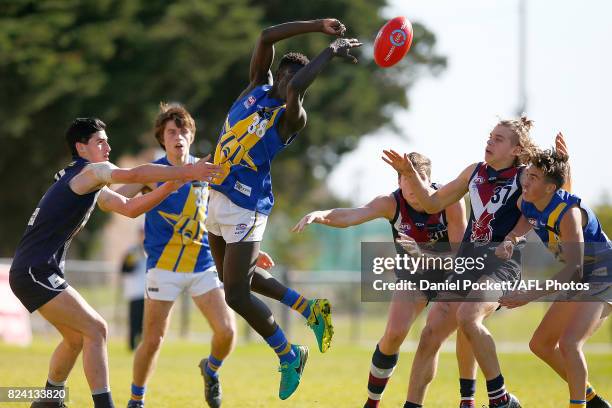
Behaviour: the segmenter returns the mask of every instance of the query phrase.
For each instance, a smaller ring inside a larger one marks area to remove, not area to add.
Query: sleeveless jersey
[[[26,268],[49,265],[64,270],[65,257],[71,241],[87,222],[94,208],[100,189],[83,195],[78,195],[70,188],[69,183],[89,162],[83,158],[78,158],[63,169],[55,174],[55,181],[41,199],[29,220],[24,234],[19,243],[10,269]]]
[[[514,228],[522,213],[517,207],[517,201],[522,193],[520,182],[520,175],[524,167],[512,167],[497,171],[481,161],[476,167],[469,181],[470,210],[470,217],[463,241],[472,243],[476,246],[485,246],[492,242],[502,242],[506,235]]]
[[[167,197],[158,205],[145,214],[145,237],[144,244],[147,255],[147,269],[158,268],[171,271],[192,273],[203,272],[214,265],[210,250],[205,224],[208,198],[208,188],[207,183],[193,181],[185,184]],[[152,163],[171,166],[166,156]],[[193,163],[196,159],[189,155],[189,162]]]
[[[404,198],[400,189],[393,192],[396,203],[396,212],[394,218],[390,221],[394,240],[399,238],[399,232],[409,236],[416,241],[421,249],[428,252],[445,253],[451,252],[451,247],[449,241],[446,214],[444,210],[435,214],[431,214],[416,211]],[[431,187],[437,188],[435,184]]]
[[[560,240],[560,224],[563,217],[572,206],[577,206],[582,209],[587,216],[587,223],[583,226],[584,252],[584,258],[583,281],[594,282],[612,282],[612,244],[604,232],[600,223],[593,211],[581,202],[580,198],[560,188],[555,193],[549,203],[543,211],[538,210],[532,202],[523,201],[521,205],[522,214],[528,219],[534,230],[547,247],[557,258],[561,258],[562,248]]]
[[[270,171],[271,163],[277,153],[289,144],[293,137],[285,144],[279,135],[278,128],[279,120],[286,108],[283,101],[273,98],[268,95],[271,86],[266,85],[257,87],[245,96],[234,103],[229,111],[216,147],[214,157],[214,163],[222,167],[223,175],[215,180],[211,187],[227,196],[231,201],[240,207],[269,215],[274,203]]]

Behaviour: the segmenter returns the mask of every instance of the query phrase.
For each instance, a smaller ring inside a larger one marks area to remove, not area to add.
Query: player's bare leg
[[[64,326],[76,332],[81,333],[83,340],[82,347],[84,372],[94,399],[103,398],[106,406],[112,406],[112,398],[110,394],[108,365],[106,344],[107,336],[107,325],[103,318],[89,305],[75,289],[69,287],[38,309],[43,317],[55,326]],[[72,356],[74,352],[69,352]]]
[[[585,400],[585,390],[588,377],[588,369],[582,348],[587,339],[592,336],[595,332],[603,323],[610,313],[611,309],[607,303],[601,302],[576,302],[572,304],[573,313],[559,340],[559,348],[564,360],[571,400]]]
[[[234,314],[227,305],[224,298],[224,293],[222,289],[217,288],[203,294],[192,298],[195,303],[207,320],[213,332],[211,343],[211,351],[209,357],[201,360],[199,366],[204,379],[205,395],[205,399],[210,407],[221,407],[222,393],[218,375],[218,371],[223,361],[231,352],[235,344],[236,323]]]
[[[457,328],[456,315],[456,311],[460,303],[448,302],[440,302],[434,304],[428,313],[426,325],[421,333],[418,347],[413,362],[411,371],[407,397],[407,401],[416,404],[422,405],[428,386],[435,376],[438,364],[439,350],[444,342]]]
[[[477,363],[469,341],[461,329],[457,330],[456,347],[456,356],[458,365],[460,381],[460,393],[461,397],[460,408],[475,407],[475,400],[474,400],[476,388]]]
[[[396,290],[390,303],[387,323],[384,334],[378,343],[375,351],[372,357],[368,383],[368,400],[364,407],[371,408],[378,407],[385,388],[397,364],[400,348],[408,333],[412,324],[427,305],[427,300],[425,296],[419,292],[415,294]]]
[[[145,299],[142,340],[136,349],[134,354],[133,373],[132,382],[133,386],[144,388],[155,368],[160,348],[169,326],[171,310],[174,302],[149,299]],[[134,391],[131,400],[136,401],[142,400],[142,395],[137,395]]]

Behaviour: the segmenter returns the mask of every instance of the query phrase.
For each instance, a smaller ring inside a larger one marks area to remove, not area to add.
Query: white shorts
[[[223,237],[226,243],[245,242],[258,242],[262,240],[267,221],[267,216],[252,210],[245,209],[236,205],[223,194],[211,188],[209,197],[208,212],[206,220],[206,227],[207,231],[215,235]]]
[[[146,298],[155,300],[168,301],[175,301],[183,291],[187,291],[191,297],[200,296],[216,288],[222,288],[223,284],[219,279],[215,266],[212,267],[202,272],[192,273],[175,272],[156,268],[151,269],[147,271],[146,280],[146,288],[145,292]]]

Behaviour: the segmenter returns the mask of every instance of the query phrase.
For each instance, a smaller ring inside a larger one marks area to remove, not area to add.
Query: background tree
[[[262,27],[290,20],[337,17],[348,26],[348,34],[370,44],[384,20],[380,15],[387,2],[380,0],[316,0],[293,2],[232,0],[130,1],[108,0],[68,1],[40,0],[0,3],[0,92],[2,99],[0,114],[0,180],[3,190],[0,206],[0,256],[11,256],[34,206],[52,179],[52,175],[70,159],[63,137],[64,132],[72,119],[78,116],[98,116],[107,123],[114,157],[155,144],[152,134],[152,123],[160,101],[180,101],[195,115],[198,128],[197,154],[211,151],[228,108],[248,82],[248,65],[253,47]],[[289,149],[278,157],[273,170],[274,188],[278,205],[274,212],[270,244],[279,247],[279,253],[289,261],[293,260],[288,249],[294,243],[279,231],[314,205],[333,204],[333,197],[325,191],[322,181],[341,155],[355,147],[360,137],[386,126],[393,126],[392,117],[395,110],[409,107],[407,92],[417,79],[428,73],[438,73],[445,65],[445,59],[434,52],[435,36],[422,25],[414,22],[414,43],[409,56],[395,68],[384,70],[376,67],[371,58],[371,45],[363,46],[357,68],[338,62],[330,64],[308,92],[305,105],[309,113],[308,125]],[[280,43],[276,49],[278,57],[288,50],[300,51],[312,57],[330,42],[331,38],[321,34],[309,34]],[[102,221],[99,214],[76,243],[81,251],[86,250],[89,236]]]

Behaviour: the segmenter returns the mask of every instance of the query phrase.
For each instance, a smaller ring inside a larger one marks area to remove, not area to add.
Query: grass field
[[[372,349],[384,323],[383,319],[362,319],[360,342],[351,343],[349,321],[340,317],[336,322],[338,335],[332,349],[324,356],[318,352],[312,336],[302,325],[294,327],[291,339],[310,345],[311,353],[302,383],[294,396],[284,402],[277,399],[279,376],[276,359],[268,348],[254,336],[254,343],[240,343],[221,370],[225,408],[241,407],[362,407],[365,400],[365,390]],[[500,352],[501,365],[510,390],[521,398],[525,408],[555,408],[567,406],[567,393],[565,385],[547,366],[525,350],[524,343],[519,343],[534,325],[543,308],[538,307],[531,311],[509,314],[503,319],[491,319],[490,326],[496,338],[503,338],[506,344],[524,345],[510,353]],[[202,385],[197,364],[209,352],[206,334],[187,340],[172,338],[165,343],[156,372],[148,386],[147,407],[203,407]],[[30,348],[22,348],[0,345],[0,386],[38,386],[44,383],[49,356],[58,340],[55,335],[38,335]],[[458,385],[456,364],[452,353],[444,352],[441,357],[438,375],[430,388],[426,402],[427,407],[449,408],[457,406]],[[129,397],[132,357],[118,336],[113,336],[109,345],[111,384],[115,401],[118,407],[124,406]],[[595,338],[604,348],[588,354],[591,381],[602,395],[612,396],[612,354],[609,347],[609,327],[603,327]],[[385,393],[382,407],[401,407],[404,401],[413,352],[406,351],[401,354],[399,365]],[[80,360],[69,380],[71,407],[86,407],[92,405]],[[487,403],[484,381],[480,376],[478,385],[477,406]],[[419,322],[409,338],[418,339]],[[22,407],[28,404],[0,404],[3,407]],[[196,319],[198,330],[205,326],[201,319]],[[500,350],[509,349],[501,345]]]

